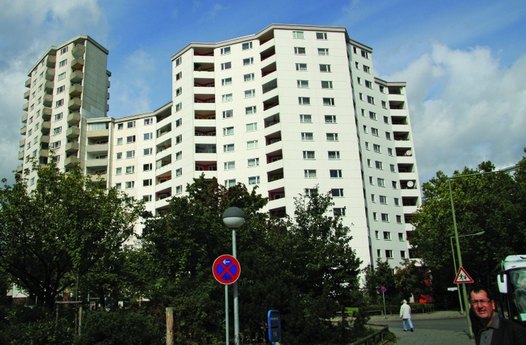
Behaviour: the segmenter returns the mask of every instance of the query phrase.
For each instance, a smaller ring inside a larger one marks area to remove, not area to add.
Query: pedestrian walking
[[[400,317],[402,320],[403,324],[403,328],[405,332],[409,330],[408,329],[412,332],[414,331],[414,327],[411,318],[411,308],[409,304],[408,305],[407,300],[404,299],[400,308]]]

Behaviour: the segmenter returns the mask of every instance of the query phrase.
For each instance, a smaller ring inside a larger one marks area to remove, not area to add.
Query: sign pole
[[[229,345],[229,310],[228,291],[228,285],[224,285],[225,287],[225,344],[228,345]]]
[[[239,345],[239,309],[238,286],[237,279],[235,283],[234,281],[233,292],[234,296],[233,297],[234,319],[234,344]],[[237,252],[236,235],[236,231],[234,227],[232,230],[232,256],[237,259]]]

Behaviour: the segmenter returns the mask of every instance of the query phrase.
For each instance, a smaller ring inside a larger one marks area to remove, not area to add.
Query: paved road
[[[396,316],[390,316],[386,319],[383,317],[372,317],[369,324],[385,324],[389,326],[389,330],[395,334],[397,338],[396,345],[443,345],[447,344],[464,345],[474,345],[474,341],[467,336],[466,327],[467,329],[465,318],[456,312],[434,312],[436,313],[420,314],[413,315],[413,320],[415,332],[403,332],[402,323]]]

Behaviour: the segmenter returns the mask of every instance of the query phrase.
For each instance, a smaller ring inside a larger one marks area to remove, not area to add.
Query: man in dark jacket
[[[472,321],[472,327],[475,338],[476,345],[526,345],[526,328],[512,321],[501,318],[496,311],[495,303],[488,289],[476,285],[471,291],[470,295],[471,301],[471,307],[470,314]]]

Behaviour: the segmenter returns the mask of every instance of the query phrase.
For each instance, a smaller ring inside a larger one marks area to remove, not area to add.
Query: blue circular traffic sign
[[[238,279],[240,275],[241,269],[240,263],[236,258],[231,255],[227,254],[223,254],[216,258],[213,264],[212,268],[212,272],[215,279],[220,283],[225,285],[229,285],[235,283]]]

